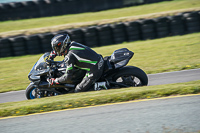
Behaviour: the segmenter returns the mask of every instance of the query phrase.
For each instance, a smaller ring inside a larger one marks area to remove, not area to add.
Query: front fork
[[[35,91],[35,98],[39,98],[51,96],[55,96],[60,94],[62,94],[54,89],[56,88],[51,88],[50,90],[46,89],[45,90],[43,89],[36,88]]]
[[[36,88],[35,91],[35,98],[41,98],[42,96],[42,91],[38,88]]]

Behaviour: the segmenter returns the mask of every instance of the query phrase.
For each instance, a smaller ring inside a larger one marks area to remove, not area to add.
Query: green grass
[[[132,42],[115,45],[111,45],[102,47],[92,48],[98,53],[104,55],[102,56],[107,56],[112,54],[114,50],[121,48],[127,48],[135,53],[134,57],[130,61],[128,65],[136,66],[143,69],[147,74],[154,73],[164,72],[188,69],[196,68],[200,68],[200,33],[193,33],[195,34],[190,34],[182,36],[177,36],[151,40]],[[23,90],[27,87],[30,82],[27,76],[30,71],[32,67],[42,54],[37,55],[30,55],[18,57],[14,57],[0,58],[0,92],[4,92],[18,90]],[[58,58],[63,60],[63,57]]]
[[[49,111],[65,109],[82,107],[98,105],[109,103],[111,103],[127,101],[139,99],[147,99],[167,96],[176,95],[192,94],[196,94],[200,93],[200,80],[196,81],[189,82],[174,84],[162,85],[154,86],[138,87],[132,88],[134,87],[120,89],[106,90],[97,91],[80,93],[76,93],[44,98],[18,102],[4,103],[0,104],[0,117],[11,116],[25,115],[28,114],[44,112]]]
[[[128,17],[142,15],[156,13],[170,11],[183,9],[194,8],[200,9],[200,1],[198,0],[174,0],[172,1],[167,1],[158,3],[135,6],[117,9],[108,10],[104,11],[96,12],[83,13],[79,14],[66,15],[50,17],[38,18],[21,20],[11,21],[0,22],[0,33],[4,32],[27,29],[38,28],[68,24],[81,23],[85,22],[98,21],[108,19],[114,19],[124,17]]]

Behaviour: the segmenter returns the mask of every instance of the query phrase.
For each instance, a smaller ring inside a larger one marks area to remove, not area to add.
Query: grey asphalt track
[[[200,80],[200,69],[192,69],[190,70],[185,70],[181,71],[169,72],[154,74],[149,74],[148,76],[149,80],[149,84],[147,85],[158,85],[165,84],[178,83],[192,81],[196,80]],[[25,90],[21,90],[23,91],[16,91],[4,93],[0,93],[0,103],[10,102],[26,100],[25,94]]]
[[[178,97],[165,98],[153,100],[115,104],[111,105],[100,106],[85,108],[53,112],[12,118],[4,119],[0,119],[0,133],[26,133],[24,132],[32,133],[93,133],[196,133],[200,132],[200,94],[197,95]]]

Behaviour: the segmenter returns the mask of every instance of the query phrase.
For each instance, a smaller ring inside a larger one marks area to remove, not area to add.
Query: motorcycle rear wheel
[[[129,87],[133,87],[144,86],[148,85],[148,78],[145,72],[141,69],[137,67],[131,66],[127,66],[129,67],[125,67],[118,71],[116,75],[113,76],[113,81],[121,84],[124,84]],[[120,87],[119,85],[118,87]]]

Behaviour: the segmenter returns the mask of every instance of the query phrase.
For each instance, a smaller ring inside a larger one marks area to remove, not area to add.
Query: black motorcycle
[[[50,85],[49,80],[49,79],[54,78],[60,77],[61,76],[65,73],[66,69],[65,63],[62,61],[54,61],[49,59],[50,53],[45,53],[36,63],[33,67],[28,75],[28,77],[31,82],[27,88],[26,89],[26,95],[27,99],[32,99],[45,97],[58,95],[70,93],[74,92],[74,90],[77,84],[81,82],[84,77],[86,73],[86,71],[75,67],[71,81],[73,82],[69,83],[65,83],[56,85]],[[147,76],[145,72],[139,68],[134,66],[126,66],[134,54],[133,52],[125,48],[123,48],[112,52],[114,53],[110,56],[104,57],[104,70],[102,75],[100,79],[91,87],[90,91],[95,90],[109,89],[118,88],[130,87],[145,86],[148,84],[148,80]]]

